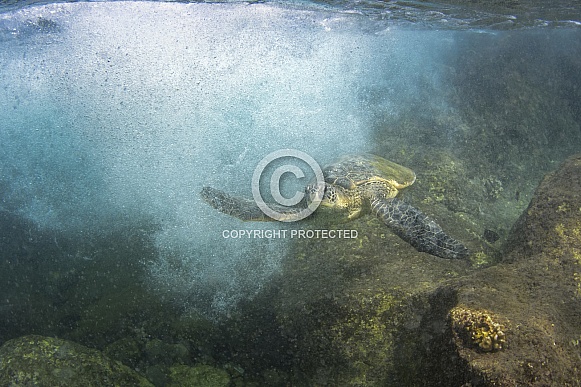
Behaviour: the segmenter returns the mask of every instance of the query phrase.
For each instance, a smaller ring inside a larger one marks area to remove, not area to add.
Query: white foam
[[[380,107],[362,102],[362,95],[370,88],[390,89],[391,76],[397,91],[416,87],[397,75],[419,70],[404,68],[411,62],[397,50],[411,50],[387,32],[379,35],[362,31],[360,17],[284,9],[262,4],[190,4],[135,2],[51,4],[36,8],[34,15],[45,14],[60,24],[49,45],[43,39],[36,47],[32,36],[28,45],[9,41],[2,56],[4,92],[0,92],[1,102],[11,110],[1,114],[9,128],[0,135],[8,150],[2,172],[12,191],[7,200],[17,201],[20,211],[43,227],[73,230],[109,227],[110,217],[119,212],[153,217],[163,227],[156,237],[161,256],[151,265],[152,284],[180,299],[204,289],[216,289],[211,305],[223,312],[230,309],[239,298],[253,294],[278,267],[288,241],[254,242],[225,242],[220,235],[223,229],[250,227],[216,212],[199,200],[197,194],[204,184],[250,196],[250,177],[259,160],[274,149],[291,148],[302,150],[324,163],[341,154],[366,151],[373,147],[370,124],[378,109],[389,115],[397,101],[383,101]]]

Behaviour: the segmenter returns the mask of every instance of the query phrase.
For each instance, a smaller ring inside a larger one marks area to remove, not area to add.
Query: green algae
[[[421,344],[421,316],[429,306],[428,297],[439,285],[472,270],[468,262],[442,259],[418,252],[394,235],[373,217],[368,216],[349,223],[358,233],[357,239],[333,240],[315,240],[296,243],[283,268],[282,286],[277,303],[277,319],[284,328],[284,334],[295,342],[295,354],[302,370],[322,384],[347,385],[383,385],[411,379],[409,375],[417,371],[414,359]]]
[[[170,368],[170,382],[167,386],[176,387],[194,387],[198,386],[211,387],[224,387],[228,386],[230,382],[230,378],[227,372],[208,365],[201,365],[203,364],[192,367],[184,365],[178,365]]]
[[[0,385],[27,386],[33,385],[44,386],[92,386],[96,387],[105,385],[114,386],[139,386],[148,387],[153,385],[134,371],[118,362],[108,358],[100,352],[69,341],[48,337],[30,335],[8,341],[0,349]]]
[[[457,344],[454,350],[468,366],[468,377],[481,379],[485,385],[576,385],[581,367],[581,353],[576,345],[581,331],[581,319],[577,311],[581,307],[579,275],[581,232],[581,216],[577,210],[581,205],[578,193],[581,188],[581,156],[574,156],[564,162],[558,170],[545,176],[529,205],[513,228],[504,249],[505,255],[502,263],[472,275],[458,287],[458,303],[468,307],[472,310],[487,309],[503,316],[513,327],[507,335],[508,347],[492,356],[477,353],[468,345]]]

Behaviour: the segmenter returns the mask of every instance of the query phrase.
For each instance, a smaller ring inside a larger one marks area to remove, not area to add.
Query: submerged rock
[[[557,171],[548,174],[544,177],[536,191],[528,207],[515,224],[504,248],[506,260],[517,260],[525,258],[531,258],[543,253],[558,249],[572,250],[579,247],[578,243],[581,239],[578,234],[581,221],[581,154],[571,157],[564,162]]]
[[[8,341],[0,348],[0,385],[5,386],[129,386],[154,386],[144,378],[126,366],[105,356],[99,351],[85,347],[76,343],[55,338],[32,335],[28,335]]]
[[[537,189],[528,207],[513,228],[505,245],[503,263],[475,273],[452,287],[457,308],[476,310],[485,308],[502,321],[503,351],[485,353],[470,342],[454,341],[452,346],[442,345],[454,336],[454,327],[448,326],[441,337],[440,346],[433,341],[431,347],[434,354],[432,371],[450,385],[463,381],[473,385],[494,386],[524,385],[531,386],[563,385],[578,385],[581,372],[581,278],[578,274],[581,268],[581,172],[581,154],[567,159],[557,171],[546,176]],[[453,310],[450,321],[455,320]]]
[[[399,385],[449,386],[578,385],[581,371],[581,274],[581,171],[581,155],[568,159],[557,172],[548,175],[539,186],[529,206],[509,235],[501,263],[484,269],[472,268],[459,262],[426,257],[402,246],[392,236],[373,227],[373,219],[354,223],[360,237],[356,240],[332,241],[315,241],[295,246],[292,259],[286,261],[277,304],[277,324],[293,346],[294,364],[296,383],[305,382],[323,385]]]
[[[390,385],[397,386],[414,384],[412,378],[419,373],[416,350],[427,337],[421,330],[422,319],[430,307],[428,299],[438,286],[456,277],[465,275],[473,270],[468,261],[443,259],[418,252],[387,230],[380,227],[376,218],[366,217],[348,224],[358,231],[358,239],[324,240],[310,240],[295,244],[290,258],[285,261],[279,294],[276,300],[277,322],[293,353],[292,365],[293,385],[348,385],[355,386]]]
[[[225,387],[229,385],[230,379],[226,371],[207,365],[198,365],[191,367],[184,365],[178,365],[171,368],[170,381],[169,386],[173,386],[177,387],[188,386],[219,387]]]

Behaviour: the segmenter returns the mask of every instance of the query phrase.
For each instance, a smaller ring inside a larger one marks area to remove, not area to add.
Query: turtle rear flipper
[[[223,213],[237,218],[244,221],[273,221],[277,220],[266,215],[258,206],[254,200],[233,196],[220,190],[207,186],[205,186],[200,193],[201,198],[212,207]],[[280,220],[293,219],[300,212],[301,208],[288,207],[269,203],[268,207],[279,214]]]
[[[376,215],[401,238],[412,245],[416,250],[444,258],[451,259],[461,259],[466,258],[469,254],[469,250],[461,243],[457,241],[445,233],[438,224],[417,209],[406,203],[393,197],[392,199],[375,199],[371,201],[371,206],[372,212]]]
[[[227,193],[211,187],[205,186],[200,193],[201,198],[212,207],[223,213],[240,219],[244,221],[273,221],[273,219],[265,215],[253,200],[233,196]]]

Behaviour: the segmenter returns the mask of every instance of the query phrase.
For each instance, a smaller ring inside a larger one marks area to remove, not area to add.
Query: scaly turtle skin
[[[321,203],[316,212],[317,217],[325,217],[335,221],[348,221],[368,213],[374,214],[397,235],[412,245],[416,250],[444,258],[455,259],[466,258],[469,254],[468,249],[443,231],[439,225],[415,208],[396,198],[400,190],[414,183],[416,176],[412,170],[375,155],[364,154],[344,156],[323,169],[325,184],[323,188],[310,183],[306,188],[307,200],[295,207],[287,207],[276,204],[267,204],[271,209],[284,215],[287,220],[291,220],[309,203],[316,198],[322,198]],[[201,192],[202,198],[217,210],[245,221],[273,221],[270,217],[266,216],[253,200],[235,197],[211,187],[204,187]]]

